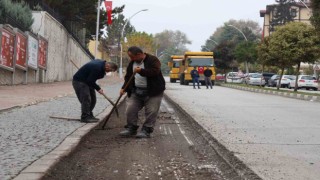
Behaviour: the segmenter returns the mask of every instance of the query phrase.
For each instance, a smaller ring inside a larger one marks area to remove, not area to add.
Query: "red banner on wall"
[[[15,54],[16,52],[15,61],[16,67],[20,68],[21,69],[26,70],[27,68],[26,56],[27,44],[27,37],[21,33],[20,32],[16,32],[16,45]]]
[[[14,71],[13,70],[13,65],[14,53],[14,49],[15,35],[7,30],[2,28],[0,34],[1,32],[1,44],[0,51],[1,49],[0,65],[6,69]]]
[[[38,67],[44,69],[46,69],[47,65],[47,55],[48,43],[45,39],[40,37],[39,40],[39,46],[38,61]]]
[[[112,24],[112,16],[111,18],[112,10],[112,1],[104,1],[107,14],[107,23],[108,25]]]

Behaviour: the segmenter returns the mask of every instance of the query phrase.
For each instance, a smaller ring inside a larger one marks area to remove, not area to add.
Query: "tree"
[[[70,0],[66,1],[62,0],[44,0],[40,1],[30,0],[11,0],[17,2],[24,1],[28,3],[31,8],[39,10],[36,6],[41,5],[47,8],[51,8],[54,14],[59,16],[59,18],[66,27],[68,27],[74,31],[73,33],[76,34],[77,31],[79,31],[85,27],[86,29],[85,42],[87,43],[92,40],[96,32],[97,12],[97,0]],[[106,13],[103,9],[100,12],[100,28],[102,29],[105,24],[106,26]],[[124,8],[124,4],[123,6],[113,8],[112,13],[114,15],[122,12]],[[103,35],[103,32],[99,31],[99,36]]]
[[[186,34],[180,31],[164,30],[165,31],[155,34],[154,38],[155,46],[157,49],[157,56],[160,57],[161,63],[161,68],[164,73],[169,72],[168,61],[170,61],[170,55],[184,55],[185,52],[188,51],[186,45],[191,43],[192,42],[188,39]],[[159,56],[162,55],[161,57]]]
[[[15,22],[19,24],[22,31],[30,31],[32,25],[34,21],[34,20],[32,17],[32,12],[28,5],[24,2],[11,2],[11,0],[0,0],[0,23],[9,17],[10,18],[14,19]]]
[[[297,65],[296,73],[297,77],[299,72],[301,62],[308,63],[314,63],[320,56],[320,42],[319,38],[317,38],[315,29],[310,25],[300,22],[290,22],[285,25],[278,27],[275,32],[271,35],[269,47],[269,50],[272,57],[272,60],[276,59],[278,60],[276,65],[282,70],[281,75],[283,74],[284,68],[292,66]],[[294,90],[297,91],[297,85]],[[281,77],[278,83],[280,84]]]
[[[131,46],[136,46],[140,47],[143,51],[147,53],[152,54],[154,53],[156,49],[153,36],[152,34],[148,34],[144,32],[134,32],[136,33],[128,34],[127,37],[127,42],[124,42],[123,45],[123,49],[126,49]],[[126,67],[129,61],[129,60],[125,54],[122,56],[126,58],[123,59],[123,63],[125,67]]]
[[[222,69],[223,73],[226,74],[226,70],[231,68],[235,67],[234,57],[233,54],[234,44],[229,41],[226,41],[219,44],[219,45],[214,48],[214,59],[215,65],[218,69]]]
[[[119,60],[115,59],[120,55],[120,42],[124,39],[121,39],[121,32],[124,25],[126,21],[124,16],[121,11],[121,13],[115,13],[113,19],[112,24],[104,27],[105,29],[105,33],[100,40],[100,44],[99,48],[103,51],[110,55],[110,57],[113,57],[112,61],[116,62]],[[135,28],[128,22],[124,30],[124,35],[136,32]]]
[[[233,40],[236,44],[240,42],[245,40],[242,34],[237,30],[234,28],[226,26],[228,25],[232,25],[236,27],[242,31],[248,40],[249,41],[256,41],[260,39],[261,35],[261,29],[259,23],[250,20],[246,21],[242,20],[228,20],[230,21],[224,23],[224,25],[218,28],[217,29],[210,38],[215,40],[218,42],[228,41]]]
[[[239,64],[240,63],[245,63],[243,62],[251,63],[255,63],[257,58],[257,51],[256,46],[257,48],[257,44],[256,42],[248,41],[244,41],[240,43],[236,46],[234,53],[235,57]]]
[[[246,41],[243,35],[236,29],[227,25],[232,25],[236,27],[243,32],[243,33],[249,42],[258,42],[261,36],[261,29],[259,25],[259,23],[249,20],[245,21],[246,20],[228,20],[230,21],[224,23],[224,25],[216,29],[216,30],[206,41],[205,45],[202,46],[202,50],[208,49],[212,49],[216,52],[220,51],[216,49],[222,49],[220,48],[215,48],[221,44],[229,44],[228,48],[233,48],[228,50],[228,52],[235,52],[234,49],[237,45],[237,44],[242,43]],[[224,67],[226,67],[230,65],[229,63],[226,63]],[[233,62],[232,65],[238,64],[237,62]],[[255,58],[254,60],[253,58],[249,61],[254,62]],[[240,62],[245,62],[240,59],[239,63]],[[217,44],[212,41],[213,40],[218,43]],[[246,55],[249,57],[250,55],[251,54]],[[229,43],[224,43],[227,42]]]
[[[316,31],[320,37],[320,0],[311,0],[312,16],[310,19],[312,24],[315,28],[318,31]]]
[[[187,38],[186,34],[178,30],[177,31],[167,30],[163,30],[165,31],[155,34],[154,39],[155,37],[156,46],[158,47],[157,50],[158,54],[169,49],[172,49],[179,52],[184,52],[187,50],[186,46],[187,44],[191,44],[191,41]]]

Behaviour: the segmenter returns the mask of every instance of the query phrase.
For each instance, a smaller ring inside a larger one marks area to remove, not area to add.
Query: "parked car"
[[[263,78],[264,77],[266,84],[267,85],[270,78],[274,75],[275,75],[275,73],[265,72],[263,73],[262,74]]]
[[[225,79],[225,78],[224,74],[216,74],[216,81],[224,81]]]
[[[228,74],[227,72],[226,78],[226,82],[229,83],[243,83],[243,78],[239,76],[238,72],[229,72]]]
[[[264,88],[265,84],[265,80],[263,76],[261,75],[263,74],[255,73],[250,73],[245,79],[246,84],[251,85],[256,85],[263,86]]]
[[[258,73],[248,73],[250,74],[245,74],[244,76],[244,80],[243,80],[245,84],[248,84],[249,77],[253,75],[254,74],[260,74]]]
[[[283,75],[281,79],[281,80],[280,84],[281,83],[280,87],[285,88],[285,87],[289,87],[289,82],[290,84],[291,80],[295,79],[295,76],[293,75]],[[276,86],[278,86],[278,81],[279,83],[278,79],[276,82]]]
[[[277,83],[278,80],[280,76],[276,74],[272,76],[271,77],[268,81],[267,86],[270,87],[276,87]]]
[[[316,91],[318,90],[319,85],[317,80],[313,77],[309,75],[300,75],[299,74],[297,83],[298,89],[303,88],[305,88],[307,90],[312,89]],[[296,79],[292,79],[294,80],[291,80],[288,86],[289,89],[296,87],[295,86]]]

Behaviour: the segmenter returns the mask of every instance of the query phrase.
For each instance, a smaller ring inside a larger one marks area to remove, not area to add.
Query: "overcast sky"
[[[174,31],[179,30],[187,35],[188,39],[192,41],[192,44],[187,46],[191,51],[200,51],[202,45],[204,45],[206,40],[213,34],[218,27],[223,26],[223,24],[231,19],[240,20],[252,20],[258,22],[262,28],[263,22],[263,18],[261,18],[259,12],[266,9],[266,5],[275,4],[275,0],[197,0],[113,0],[113,8],[125,5],[124,14],[127,19],[137,12],[143,9],[148,9],[148,11],[141,12],[132,17],[130,21],[137,31],[142,31],[153,34],[161,32],[165,30],[172,30]]]

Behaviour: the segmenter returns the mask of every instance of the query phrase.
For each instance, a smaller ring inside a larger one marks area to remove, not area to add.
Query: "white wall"
[[[32,32],[45,38],[48,42],[48,48],[47,71],[40,70],[36,71],[36,75],[34,70],[28,69],[27,73],[23,71],[15,68],[14,76],[14,80],[13,84],[20,84],[24,83],[25,78],[27,74],[27,83],[50,82],[72,80],[73,75],[77,70],[75,66],[70,62],[71,58],[79,67],[86,63],[86,62],[90,61],[90,55],[86,53],[81,46],[67,31],[61,24],[45,11],[33,12],[34,22],[32,26]],[[0,85],[10,85],[12,81],[12,72],[5,70],[0,68]]]

